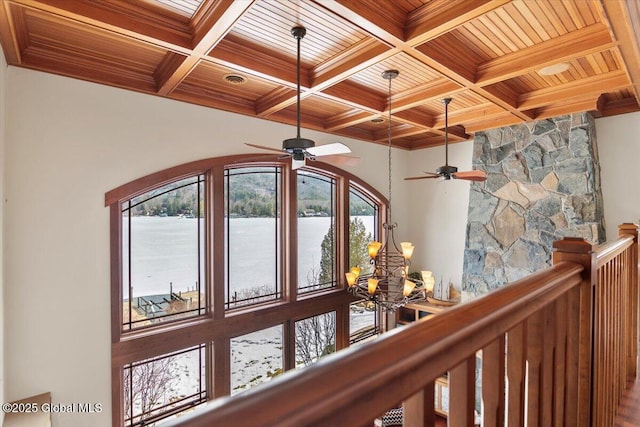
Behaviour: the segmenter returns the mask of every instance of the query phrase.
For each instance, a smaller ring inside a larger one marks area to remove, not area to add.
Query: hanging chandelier
[[[426,290],[423,282],[419,280],[409,280],[409,274],[410,260],[415,246],[410,242],[401,242],[399,249],[393,236],[398,224],[391,222],[391,81],[399,75],[399,70],[389,70],[382,73],[382,77],[388,80],[388,172],[388,221],[383,224],[385,243],[374,241],[368,244],[368,252],[373,271],[370,275],[360,275],[361,270],[360,266],[352,266],[349,272],[345,273],[348,291],[356,297],[373,303],[377,307],[384,311],[393,311],[411,302],[416,302],[426,299]]]

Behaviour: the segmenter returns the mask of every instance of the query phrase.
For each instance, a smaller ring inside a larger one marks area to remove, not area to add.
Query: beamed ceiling
[[[640,2],[636,0],[205,0],[0,0],[0,39],[8,64],[42,71],[289,124],[296,124],[296,42],[289,30],[299,24],[308,30],[302,42],[301,113],[303,127],[381,144],[387,142],[387,122],[374,119],[387,118],[388,82],[380,76],[384,70],[398,69],[401,75],[392,82],[392,107],[393,145],[410,150],[443,144],[445,123],[442,97],[454,98],[449,107],[449,132],[451,142],[466,140],[476,131],[588,110],[597,117],[639,111],[640,59]],[[561,63],[569,64],[566,71],[552,75],[540,75],[539,69]],[[242,75],[244,83],[230,83],[228,76]]]

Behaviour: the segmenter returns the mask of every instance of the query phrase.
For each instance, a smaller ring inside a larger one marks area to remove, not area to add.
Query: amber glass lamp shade
[[[413,282],[409,280],[405,279],[403,289],[403,294],[406,298],[407,297],[412,293],[415,288],[416,284]]]
[[[410,242],[401,242],[401,246],[403,255],[406,260],[410,259],[412,255],[414,250],[414,245]]]
[[[349,273],[345,273],[346,280],[349,287],[350,287],[354,286],[357,279],[357,275],[352,272],[347,272]]]
[[[382,243],[381,243],[377,241],[372,241],[368,246],[368,253],[371,258],[375,258],[377,256],[378,252],[382,246]]]
[[[374,278],[369,278],[368,281],[368,291],[371,295],[375,294],[378,284],[379,280]]]

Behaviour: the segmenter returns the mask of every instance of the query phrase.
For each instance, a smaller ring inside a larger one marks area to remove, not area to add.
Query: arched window
[[[321,357],[378,333],[379,317],[344,291],[344,273],[351,264],[367,269],[366,243],[379,237],[385,205],[383,196],[349,173],[320,162],[295,171],[285,162],[274,156],[270,161],[246,162],[238,156],[197,161],[162,171],[116,188],[105,195],[111,213],[112,391],[114,425],[134,426],[147,424],[189,410],[200,403],[222,396],[236,394],[291,369],[307,366]]]

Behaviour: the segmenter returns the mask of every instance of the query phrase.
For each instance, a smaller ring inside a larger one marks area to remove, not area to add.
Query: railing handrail
[[[597,268],[599,268],[604,264],[605,264],[611,259],[621,253],[629,247],[634,244],[634,238],[630,236],[626,236],[624,237],[620,237],[615,240],[606,242],[595,247]]]
[[[584,266],[571,262],[562,262],[464,304],[454,307],[427,320],[418,321],[406,327],[393,330],[372,341],[330,355],[302,371],[290,371],[261,386],[234,397],[218,399],[191,413],[169,422],[167,426],[189,425],[194,427],[226,424],[233,421],[234,425],[298,426],[303,425],[363,425],[377,415],[381,408],[390,408],[411,395],[492,341],[581,282]]]

